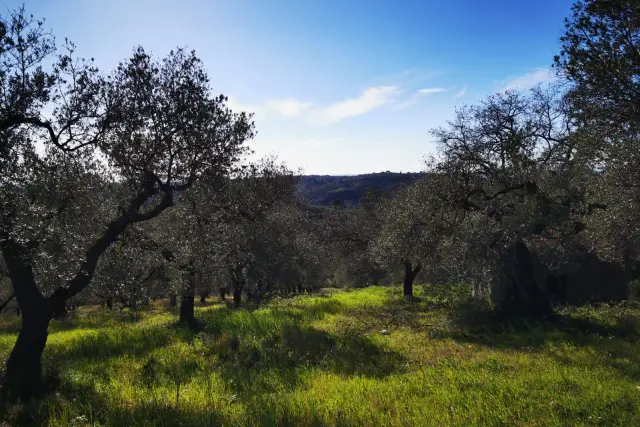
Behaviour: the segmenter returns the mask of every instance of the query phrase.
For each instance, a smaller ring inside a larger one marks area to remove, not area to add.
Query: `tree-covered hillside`
[[[404,185],[413,183],[425,174],[419,173],[397,173],[388,171],[384,172],[351,176],[309,175],[301,177],[299,191],[302,196],[307,200],[310,205],[321,206],[328,206],[337,201],[345,205],[353,205],[358,203],[365,194],[374,191],[393,191]]]

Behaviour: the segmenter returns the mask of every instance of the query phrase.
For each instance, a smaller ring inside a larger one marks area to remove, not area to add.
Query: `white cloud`
[[[363,115],[383,105],[396,102],[402,91],[398,86],[374,86],[363,90],[359,96],[334,103],[327,106],[317,106],[310,102],[299,101],[294,98],[276,99],[271,99],[256,107],[251,107],[243,104],[233,97],[229,97],[228,105],[232,110],[237,111],[259,112],[261,117],[272,113],[289,118],[300,118],[312,124],[323,125],[334,123],[349,118]]]
[[[394,105],[393,109],[396,110],[403,109],[417,104],[422,97],[432,94],[447,91],[443,88],[437,87],[435,88],[427,88],[418,90],[412,94],[409,98],[395,105]]]
[[[270,100],[265,103],[265,107],[267,110],[275,112],[283,116],[288,117],[293,117],[298,116],[312,107],[312,103],[305,102],[301,102],[293,98],[287,98],[289,99],[275,100]]]
[[[456,99],[464,96],[465,95],[468,88],[468,86],[466,85],[453,97],[456,98]]]
[[[232,96],[228,96],[227,107],[235,113],[245,112],[248,113],[256,113],[260,111],[262,107],[248,105],[241,102],[236,98]]]
[[[333,123],[348,118],[365,114],[381,106],[395,101],[401,92],[399,88],[395,86],[379,86],[366,88],[359,97],[344,100],[318,110],[314,112],[314,121],[326,124]]]
[[[424,88],[426,89],[421,89],[416,92],[420,95],[426,95],[434,93],[444,92],[447,89],[441,88]]]
[[[509,90],[527,90],[532,88],[538,84],[547,82],[553,79],[553,73],[547,68],[538,68],[530,72],[521,76],[508,80],[502,90],[504,91]]]

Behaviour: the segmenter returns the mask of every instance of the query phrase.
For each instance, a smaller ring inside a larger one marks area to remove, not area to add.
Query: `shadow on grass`
[[[391,290],[384,306],[357,310],[351,313],[349,323],[360,323],[360,330],[374,331],[379,328],[407,327],[415,331],[421,331],[436,339],[451,339],[464,344],[471,343],[497,349],[506,349],[530,352],[543,352],[568,365],[591,367],[595,364],[609,366],[630,379],[640,381],[640,367],[638,356],[640,337],[640,306],[637,302],[629,301],[618,304],[576,307],[558,307],[555,316],[544,321],[529,321],[525,320],[499,321],[494,315],[487,303],[470,297],[463,287],[454,294],[437,293],[424,287],[418,298],[406,299],[399,296],[397,290]],[[594,353],[593,357],[584,360],[566,355],[566,345],[587,348]]]
[[[414,331],[423,331],[430,330],[437,324],[442,322],[442,314],[446,304],[429,298],[419,297],[413,297],[409,298],[390,292],[386,300],[382,305],[364,306],[350,309],[340,321],[341,326],[346,329],[361,333],[376,333],[386,330],[390,331],[406,327]]]
[[[295,298],[291,300],[275,301],[267,308],[261,308],[257,309],[249,308],[236,309],[228,306],[202,312],[197,314],[198,319],[202,322],[205,333],[216,337],[224,333],[236,333],[251,332],[255,334],[269,333],[290,323],[298,324],[323,319],[326,315],[340,313],[345,311],[344,305],[338,301],[333,300],[318,300],[306,305],[296,305]]]
[[[49,396],[46,400],[36,401],[26,405],[20,404],[11,404],[0,402],[0,422],[6,423],[1,425],[33,427],[47,425],[53,416],[58,424],[65,421],[72,426],[106,425],[111,426],[133,426],[194,427],[227,425],[230,421],[224,419],[214,407],[201,411],[176,406],[175,401],[168,400],[160,402],[152,400],[135,404],[119,401],[115,401],[108,396],[99,393],[90,387],[64,383],[55,395]]]
[[[288,325],[278,334],[274,334],[261,341],[252,340],[250,337],[224,336],[211,348],[220,362],[219,373],[225,380],[232,384],[235,392],[251,397],[257,389],[263,392],[274,392],[282,388],[293,389],[301,384],[301,376],[307,370],[316,369],[342,376],[362,376],[380,378],[396,372],[404,372],[407,360],[399,353],[382,348],[366,337],[358,336],[334,336],[325,331],[297,325]]]
[[[224,415],[213,405],[205,410],[195,410],[183,407],[176,408],[175,402],[159,402],[151,401],[135,405],[129,405],[124,402],[116,402],[88,387],[67,388],[48,400],[33,403],[28,405],[0,403],[0,425],[28,427],[38,427],[46,425],[53,421],[60,425],[64,422],[70,426],[133,426],[192,427],[238,425],[238,420]],[[303,416],[278,409],[278,405],[269,399],[251,400],[246,407],[246,425],[265,426],[316,426],[327,425],[318,414],[307,414]],[[73,403],[79,401],[83,402],[80,406]]]
[[[167,313],[169,310],[160,310],[153,306],[143,307],[137,310],[123,309],[108,310],[100,307],[82,307],[77,310],[68,312],[63,318],[53,319],[50,323],[50,332],[67,331],[82,328],[103,328],[120,324],[135,324],[149,316]],[[4,315],[0,317],[0,332],[8,334],[18,334],[20,330],[22,322],[22,317],[13,315]]]
[[[125,355],[141,357],[161,347],[167,346],[174,340],[178,338],[174,328],[168,325],[159,325],[154,327],[138,328],[99,329],[73,339],[64,343],[48,343],[45,352],[45,358],[64,364],[71,362],[90,361],[103,361]],[[187,330],[182,333],[187,334]]]
[[[495,347],[521,349],[541,346],[551,341],[560,341],[579,346],[593,344],[603,338],[614,339],[618,342],[634,343],[640,341],[640,319],[625,317],[611,318],[605,321],[592,317],[560,312],[547,320],[539,321],[516,320],[512,321],[498,321],[491,312],[483,308],[477,308],[460,307],[461,313],[453,313],[450,317],[451,329],[443,335],[463,340]]]
[[[256,390],[275,391],[283,387],[293,388],[299,385],[304,371],[310,369],[318,369],[339,375],[352,376],[382,377],[395,372],[402,372],[406,365],[404,357],[400,354],[380,346],[363,334],[335,334],[309,326],[309,322],[322,319],[325,315],[343,312],[344,306],[337,301],[321,300],[307,306],[299,306],[295,304],[275,304],[274,308],[257,311],[221,309],[206,313],[201,318],[206,326],[204,335],[209,354],[219,361],[218,371],[222,378],[233,385],[235,392],[250,395]]]
[[[498,349],[512,349],[522,351],[543,351],[565,365],[582,366],[587,368],[596,364],[612,367],[621,374],[633,380],[640,380],[640,367],[638,363],[638,343],[640,343],[640,318],[625,314],[623,310],[617,312],[609,308],[587,308],[580,311],[565,308],[546,321],[525,321],[499,322],[487,309],[462,307],[463,313],[452,314],[451,327],[447,330],[439,330],[432,333],[432,338],[450,338],[463,343],[471,343]],[[567,345],[580,348],[588,348],[595,354],[586,361],[567,355],[565,350],[555,350]],[[600,318],[594,315],[600,311]]]
[[[327,299],[308,301],[295,299],[276,301],[267,308],[256,310],[236,310],[224,308],[203,313],[200,318],[205,325],[205,340],[211,341],[207,346],[211,355],[219,361],[219,373],[225,380],[232,384],[236,392],[250,394],[256,390],[276,390],[282,387],[293,388],[300,384],[300,376],[306,369],[318,369],[344,376],[361,375],[371,377],[379,377],[404,370],[405,360],[400,354],[381,347],[362,334],[334,334],[310,326],[310,322],[321,320],[328,315],[342,313],[347,309],[338,301]]]

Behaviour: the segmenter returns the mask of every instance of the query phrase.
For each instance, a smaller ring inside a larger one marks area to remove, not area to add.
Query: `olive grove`
[[[402,283],[402,294],[411,301],[417,284],[443,287],[461,283],[471,286],[474,297],[487,300],[500,319],[553,317],[555,304],[628,299],[630,283],[640,278],[640,6],[632,0],[577,0],[560,40],[561,49],[554,62],[557,80],[526,91],[510,90],[458,108],[452,120],[430,133],[437,152],[426,160],[423,177],[396,190],[370,193],[355,205],[312,206],[300,191],[299,175],[272,157],[255,160],[247,143],[256,135],[251,113],[230,111],[226,96],[214,93],[205,67],[195,53],[179,48],[158,59],[139,46],[112,71],[99,71],[90,59],[77,58],[72,42],[59,45],[43,23],[19,9],[0,17],[0,313],[12,310],[21,316],[21,329],[2,376],[2,398],[32,399],[45,389],[41,361],[51,320],[61,316],[78,303],[99,303],[110,309],[141,310],[154,299],[165,299],[179,311],[179,322],[198,331],[197,306],[215,295],[230,306],[251,309],[268,299],[315,291],[322,287]]]

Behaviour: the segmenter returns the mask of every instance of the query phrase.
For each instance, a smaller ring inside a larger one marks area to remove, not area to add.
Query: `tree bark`
[[[504,319],[522,318],[533,319],[543,319],[553,314],[553,309],[546,293],[535,280],[535,269],[533,256],[524,242],[518,240],[503,253],[501,260],[502,266],[501,288],[504,288],[498,301],[494,302],[498,316]]]
[[[413,297],[413,283],[417,275],[422,267],[420,263],[414,269],[411,262],[405,259],[404,264],[405,272],[403,282],[403,293],[405,297]]]
[[[219,290],[219,295],[222,302],[225,302],[226,294],[227,290],[228,289],[224,287],[220,287]]]
[[[181,299],[179,323],[184,323],[193,329],[198,329],[198,322],[196,321],[194,308],[195,302],[195,273],[193,270],[193,265],[190,264],[188,273],[187,282],[183,289]]]
[[[2,384],[2,399],[12,400],[19,397],[23,401],[28,401],[32,398],[40,395],[44,391],[42,373],[41,357],[47,341],[49,323],[52,317],[51,312],[44,303],[32,310],[25,311],[22,318],[22,325],[15,345],[6,363],[6,369]]]
[[[195,295],[193,291],[190,286],[187,286],[182,294],[180,308],[180,312],[179,323],[185,323],[191,326],[196,324],[195,314],[194,309],[194,305]]]
[[[67,305],[63,303],[64,304],[59,305],[58,309],[54,312],[53,311],[52,319],[54,319],[58,320],[66,318],[66,317],[68,313],[68,307]]]
[[[6,232],[1,232],[0,237],[0,246],[2,250],[2,254],[7,266],[18,305],[15,310],[22,315],[22,325],[12,352],[7,360],[5,374],[2,380],[2,389],[0,396],[5,400],[11,400],[18,397],[26,402],[43,391],[41,358],[47,339],[48,326],[54,314],[64,308],[64,303],[54,299],[55,293],[49,298],[44,298],[37,286],[29,255],[25,248],[10,239]]]
[[[233,291],[233,299],[235,307],[238,308],[241,306],[242,302],[242,287],[240,284],[236,284]]]
[[[175,294],[171,294],[169,303],[172,308],[175,308],[177,305],[177,295]]]

